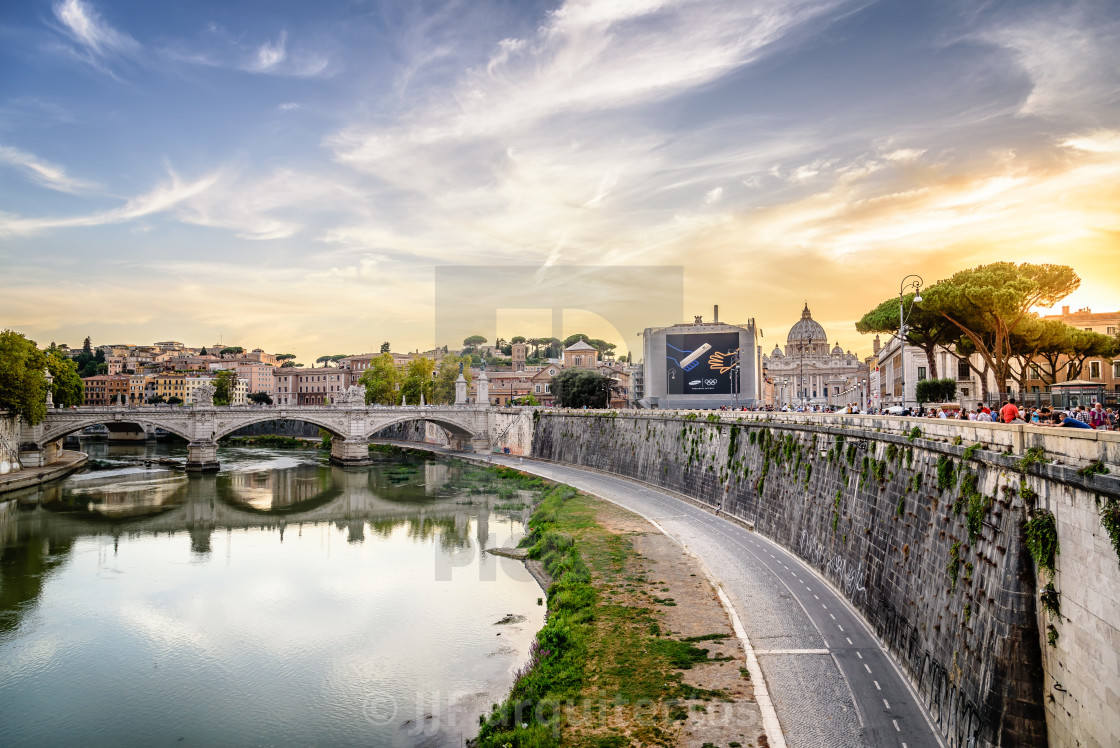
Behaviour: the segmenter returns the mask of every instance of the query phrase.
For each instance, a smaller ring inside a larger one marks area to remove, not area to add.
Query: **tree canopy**
[[[237,380],[236,372],[229,370],[223,370],[218,372],[214,378],[214,383],[215,391],[213,401],[215,405],[230,405],[233,399]]]
[[[270,395],[265,392],[256,392],[248,395],[248,399],[255,404],[264,405],[272,405],[273,401]]]
[[[551,388],[556,404],[561,407],[578,408],[606,408],[609,402],[609,395],[616,385],[612,378],[592,370],[584,369],[567,369],[554,376],[551,381]]]
[[[487,342],[487,338],[481,335],[470,335],[462,341],[464,345],[469,347],[481,345]]]
[[[951,321],[939,314],[931,311],[922,303],[915,303],[915,293],[903,295],[902,305],[906,313],[907,330],[906,339],[908,343],[922,349],[926,356],[931,378],[937,379],[938,373],[934,351],[939,346],[951,346],[962,334]],[[884,301],[863,316],[856,324],[857,331],[863,334],[875,333],[894,334],[899,331],[900,306],[898,299],[892,297]]]
[[[391,348],[390,344],[387,340],[381,344],[380,349],[380,353],[386,353],[390,352]]]
[[[1030,308],[1038,306],[1049,307],[1079,288],[1080,280],[1072,268],[1063,265],[998,262],[958,272],[948,279],[940,281],[924,291],[922,305],[928,312],[938,314],[953,324],[972,345],[991,370],[999,391],[1007,391],[1007,381],[1012,377],[1012,335],[1033,317]]]
[[[419,357],[408,362],[402,377],[400,385],[400,391],[406,403],[410,405],[419,405],[421,400],[421,394],[426,403],[431,403],[433,395],[433,375],[435,371],[435,362],[425,357]]]
[[[469,357],[460,357],[452,355],[446,355],[440,361],[433,385],[432,398],[431,402],[438,404],[453,404],[455,400],[455,383],[459,374],[459,364],[461,361],[464,365],[463,375],[469,386],[471,376],[469,368],[470,362]]]
[[[399,372],[394,364],[392,354],[384,353],[370,360],[369,367],[360,377],[359,382],[366,389],[365,400],[366,404],[393,405],[397,399],[397,391],[399,379]]]
[[[47,357],[34,342],[11,330],[4,330],[0,335],[0,410],[13,411],[32,426],[42,421],[46,414],[46,399],[47,385],[44,369],[48,367]]]
[[[46,366],[52,377],[52,399],[56,406],[62,407],[77,406],[84,403],[84,383],[80,377],[76,363],[71,359],[63,355],[59,350],[55,349],[48,352],[46,356]]]
[[[224,358],[225,356],[230,355],[238,355],[244,353],[244,348],[240,346],[228,346],[230,347],[225,347],[220,350],[220,356]]]
[[[275,356],[276,360],[281,361],[289,361],[294,359],[297,357],[295,354],[287,353],[282,353]]]

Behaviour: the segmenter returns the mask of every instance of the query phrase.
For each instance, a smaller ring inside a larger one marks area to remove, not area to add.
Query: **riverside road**
[[[944,746],[921,704],[869,627],[834,588],[799,558],[757,533],[647,485],[614,476],[565,465],[494,455],[493,462],[559,481],[622,506],[656,523],[703,563],[731,601],[761,667],[786,742],[791,748],[889,746],[905,748]]]

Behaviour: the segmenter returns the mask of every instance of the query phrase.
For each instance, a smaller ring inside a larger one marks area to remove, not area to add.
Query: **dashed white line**
[[[844,632],[844,630],[842,626],[838,624],[838,627],[841,632]]]
[[[858,650],[856,653],[858,658],[863,659],[862,655]]]
[[[831,619],[836,620],[834,614],[829,613]]]
[[[819,597],[815,594],[814,593],[814,598],[818,600],[819,602]]]
[[[885,699],[883,699],[883,703],[886,709],[889,710],[890,710],[890,706],[888,701]]]
[[[901,732],[900,728],[898,724],[897,720],[892,720],[892,722],[897,732]]]
[[[846,637],[846,641],[847,641],[849,645],[853,645],[853,643],[850,637]]]
[[[867,664],[865,662],[864,666],[869,675],[872,671],[871,670]]]
[[[881,690],[880,684],[875,680],[873,682],[877,690]]]

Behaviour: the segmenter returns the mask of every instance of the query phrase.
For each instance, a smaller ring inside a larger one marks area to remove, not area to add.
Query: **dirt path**
[[[596,581],[602,592],[605,602],[652,611],[655,621],[649,625],[662,639],[689,642],[708,651],[706,660],[695,662],[680,671],[683,684],[693,687],[700,693],[720,692],[720,697],[684,699],[677,709],[687,710],[687,719],[675,721],[672,744],[689,748],[753,746],[767,746],[761,716],[746,669],[746,656],[714,589],[695,560],[683,552],[681,547],[642,518],[615,505],[597,501],[595,519],[603,529],[626,540],[634,552],[623,575],[610,578],[597,574]]]

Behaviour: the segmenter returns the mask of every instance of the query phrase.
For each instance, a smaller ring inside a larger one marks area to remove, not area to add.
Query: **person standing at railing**
[[[1107,419],[1100,403],[1096,402],[1089,414],[1089,423],[1092,428],[1097,429],[1107,429]]]

